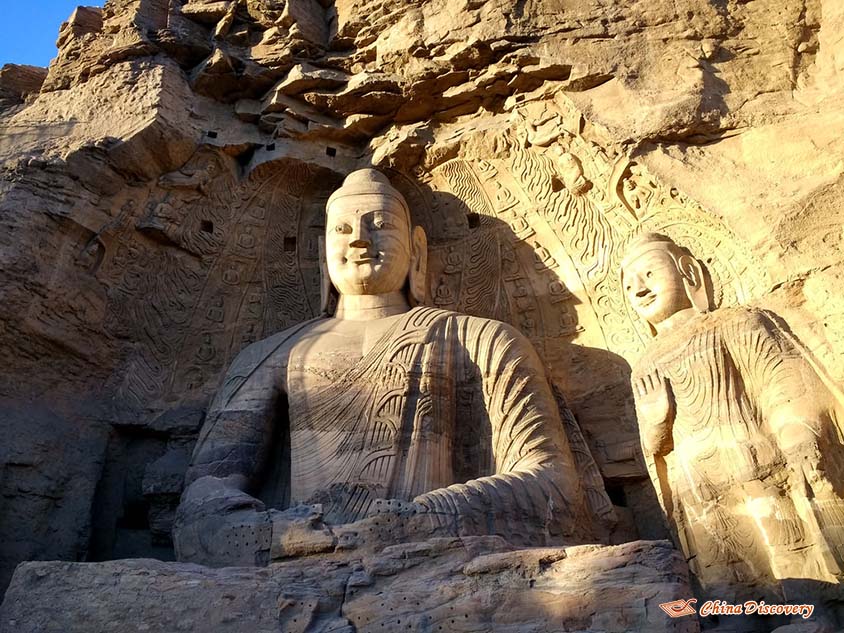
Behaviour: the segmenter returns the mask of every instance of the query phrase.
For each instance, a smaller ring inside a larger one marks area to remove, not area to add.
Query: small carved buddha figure
[[[573,196],[578,197],[584,195],[591,187],[591,182],[585,178],[582,166],[579,159],[570,153],[557,149],[557,165],[566,188]]]
[[[820,587],[832,587],[841,581],[844,549],[844,460],[835,398],[794,338],[770,314],[758,309],[725,308],[712,312],[703,264],[665,235],[650,233],[635,239],[622,262],[622,286],[634,310],[647,322],[654,337],[633,370],[632,382],[643,449],[654,486],[674,534],[707,598],[757,598],[768,595],[790,600],[811,597],[821,600]]]
[[[390,544],[434,535],[499,534],[516,543],[593,539],[592,507],[606,500],[606,493],[590,484],[588,502],[581,476],[582,458],[576,463],[541,363],[529,342],[512,327],[499,322],[419,305],[426,291],[426,237],[421,228],[412,226],[407,202],[380,172],[367,168],[350,174],[327,203],[325,250],[327,274],[323,303],[338,293],[336,314],[303,323],[246,347],[233,362],[208,413],[193,456],[175,526],[175,544],[180,560],[216,565],[264,564],[271,559],[343,548]]]

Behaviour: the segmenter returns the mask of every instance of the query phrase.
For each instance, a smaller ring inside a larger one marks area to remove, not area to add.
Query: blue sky
[[[10,63],[47,66],[52,58],[56,56],[55,42],[58,36],[60,26],[71,14],[77,6],[103,6],[103,0],[0,0],[2,7],[0,11],[0,66]]]

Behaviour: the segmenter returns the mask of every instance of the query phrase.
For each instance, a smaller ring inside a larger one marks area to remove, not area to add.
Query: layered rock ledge
[[[699,630],[695,619],[670,619],[657,605],[690,596],[686,563],[667,541],[638,541],[615,546],[588,545],[514,550],[498,537],[475,537],[459,539],[438,539],[389,547],[376,555],[360,559],[341,553],[329,557],[295,559],[261,568],[213,568],[145,559],[94,563],[32,562],[19,565],[0,611],[1,633],[145,632],[201,631],[214,633],[440,631],[493,631],[497,633],[571,631],[610,632],[640,631],[690,633]]]

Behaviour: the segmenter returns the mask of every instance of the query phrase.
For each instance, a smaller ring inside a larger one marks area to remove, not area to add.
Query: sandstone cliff
[[[653,0],[618,3],[601,0],[416,0],[109,0],[103,8],[79,8],[60,29],[57,57],[46,73],[17,66],[0,71],[0,251],[3,279],[0,289],[0,495],[0,585],[5,586],[16,564],[29,559],[96,560],[143,556],[170,557],[169,528],[192,443],[221,372],[244,345],[318,313],[318,242],[325,199],[346,172],[371,163],[385,170],[405,194],[431,243],[430,303],[512,322],[533,341],[576,414],[631,535],[662,536],[641,459],[629,385],[629,365],[643,348],[644,330],[625,307],[616,272],[620,250],[635,231],[661,229],[694,248],[713,270],[720,305],[747,303],[772,309],[784,318],[834,382],[844,380],[844,262],[842,255],[844,127],[844,9],[836,0]]]

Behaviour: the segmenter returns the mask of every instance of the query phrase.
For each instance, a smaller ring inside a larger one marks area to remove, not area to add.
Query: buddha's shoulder
[[[770,312],[760,308],[744,306],[730,306],[721,308],[699,315],[689,329],[691,333],[704,332],[711,330],[716,330],[728,335],[751,331],[759,331],[774,332],[779,328]]]
[[[744,306],[722,308],[711,313],[715,318],[720,314],[723,322],[754,328],[760,328],[768,330],[774,330],[779,329],[775,316],[767,310],[761,308]]]
[[[680,339],[713,330],[719,330],[740,328],[770,328],[775,325],[770,313],[763,309],[745,306],[729,306],[719,308],[708,312],[697,314],[680,326],[669,332],[667,336],[658,336],[656,340],[663,339],[672,346]]]
[[[436,331],[440,335],[444,328],[454,333],[460,339],[473,339],[479,337],[491,337],[522,341],[526,341],[524,335],[515,327],[507,323],[493,319],[425,306],[421,306],[413,309],[408,315],[408,326]]]
[[[779,328],[769,312],[759,308],[743,306],[733,306],[720,308],[709,312],[698,314],[680,326],[651,340],[639,358],[633,365],[633,374],[638,375],[652,371],[654,366],[686,357],[705,348],[715,346],[715,340],[732,341],[752,333],[764,336],[775,335]]]
[[[308,332],[327,320],[324,318],[317,318],[297,324],[258,341],[251,343],[240,351],[230,367],[235,368],[249,368],[270,360],[276,359],[280,362],[288,357],[286,353],[292,345]]]

